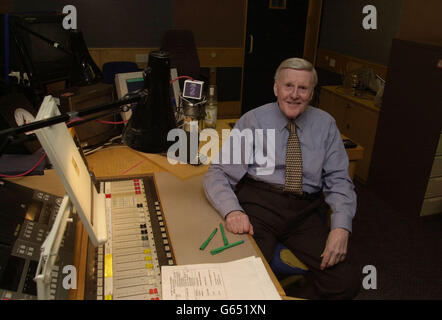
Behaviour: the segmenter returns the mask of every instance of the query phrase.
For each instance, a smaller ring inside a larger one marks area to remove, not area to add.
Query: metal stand
[[[187,99],[180,95],[180,109],[184,117],[183,129],[186,133],[187,137],[187,163],[194,165],[200,165],[205,162],[205,155],[203,155],[196,150],[196,152],[190,152],[192,151],[190,147],[191,144],[190,139],[195,137],[190,133],[196,131],[197,131],[197,135],[198,145],[199,147],[199,134],[202,129],[205,117],[205,108],[207,101],[204,96],[200,101],[192,99]],[[197,128],[195,128],[195,123],[197,123]]]

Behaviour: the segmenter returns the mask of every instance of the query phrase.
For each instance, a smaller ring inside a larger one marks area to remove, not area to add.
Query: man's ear
[[[312,100],[315,92],[315,88],[313,88],[310,95],[309,100],[310,102]]]
[[[277,94],[277,83],[275,79],[273,88],[275,97],[279,96]]]

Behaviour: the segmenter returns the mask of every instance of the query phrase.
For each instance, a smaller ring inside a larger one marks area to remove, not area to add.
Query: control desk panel
[[[110,300],[157,300],[161,298],[161,265],[175,265],[174,255],[172,250],[166,225],[152,175],[141,178],[101,182],[101,189],[106,195],[106,208],[108,235],[108,242],[96,248],[89,242],[85,288],[85,299]]]
[[[40,249],[55,220],[62,198],[57,196],[32,189],[0,179],[0,299],[37,299],[37,291],[35,277],[40,256]],[[66,229],[54,270],[51,276],[51,299],[68,299],[69,289],[64,289],[62,285],[63,279],[62,269],[67,265],[72,265],[75,237],[76,215],[70,213],[74,223],[68,223]]]

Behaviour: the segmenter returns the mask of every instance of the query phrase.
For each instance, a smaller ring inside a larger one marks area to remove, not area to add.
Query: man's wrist
[[[231,216],[229,217],[232,217],[236,215],[244,214],[244,212],[240,210],[233,210],[226,214],[225,218],[226,220],[229,215]],[[232,214],[234,215],[231,215]]]

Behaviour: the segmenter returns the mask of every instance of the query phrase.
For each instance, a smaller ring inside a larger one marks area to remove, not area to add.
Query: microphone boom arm
[[[112,102],[99,105],[81,110],[73,111],[46,119],[32,122],[31,123],[16,127],[7,129],[0,131],[0,157],[2,154],[6,147],[14,141],[15,137],[21,134],[39,129],[56,124],[72,120],[79,117],[81,118],[90,115],[106,111],[111,111],[110,113],[122,108],[126,105],[134,103],[138,103],[140,99],[142,99],[144,95],[141,90],[139,94],[133,97],[122,99]],[[74,122],[70,127],[78,125],[94,119],[95,118],[87,119],[82,121]],[[100,115],[102,116],[107,115],[107,113]]]

